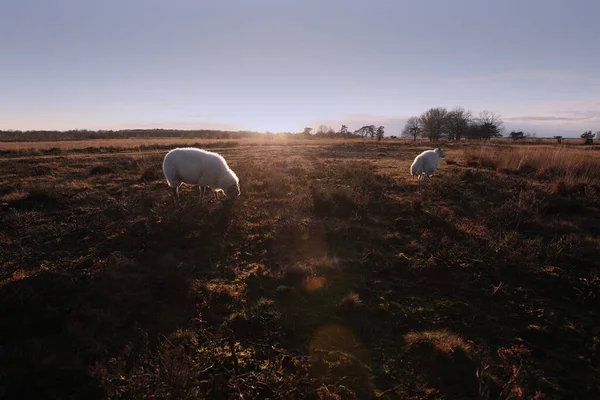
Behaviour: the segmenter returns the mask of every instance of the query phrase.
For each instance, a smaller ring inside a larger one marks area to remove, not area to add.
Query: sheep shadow
[[[154,343],[161,334],[189,324],[198,315],[197,302],[205,303],[207,310],[203,315],[205,323],[219,325],[227,315],[227,304],[234,300],[226,294],[212,295],[201,283],[196,289],[191,286],[206,276],[232,279],[231,270],[214,269],[216,260],[220,260],[227,251],[228,236],[235,235],[234,210],[213,204],[201,204],[191,197],[181,209],[174,210],[164,202],[164,196],[159,195],[150,202],[137,202],[135,198],[105,205],[104,213],[83,212],[74,214],[69,208],[38,211],[51,213],[58,225],[62,215],[68,215],[69,229],[57,240],[53,229],[41,231],[39,240],[30,242],[26,258],[20,260],[33,268],[24,275],[7,275],[7,280],[0,287],[0,345],[5,352],[1,367],[6,374],[6,398],[39,398],[47,396],[79,398],[104,398],[98,378],[90,375],[90,368],[119,354],[128,346],[139,346],[147,340]],[[36,199],[30,206],[37,207],[42,200]],[[33,267],[40,264],[49,266],[41,269]]]

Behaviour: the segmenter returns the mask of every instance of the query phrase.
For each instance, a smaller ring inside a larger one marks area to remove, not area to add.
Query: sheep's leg
[[[199,187],[200,195],[200,203],[202,203],[204,195],[205,189],[204,187],[200,185]]]
[[[216,201],[218,202],[219,200],[218,191],[214,190],[213,189],[213,194]]]
[[[432,182],[430,175],[426,174],[427,179],[431,182]]]
[[[178,190],[179,186],[178,185],[176,186],[171,187],[171,192],[174,199],[175,204],[178,206],[179,206]]]

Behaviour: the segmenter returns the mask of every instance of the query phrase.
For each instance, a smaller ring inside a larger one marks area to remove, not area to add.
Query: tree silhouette
[[[376,131],[376,133],[377,141],[381,141],[384,137],[384,126],[379,126]]]
[[[325,125],[321,124],[323,125],[320,125],[315,135],[320,136],[334,136],[332,135],[336,132],[329,126]]]
[[[416,138],[420,136],[422,131],[421,124],[419,117],[413,116],[408,119],[400,136],[410,138],[411,136],[415,142]]]
[[[488,139],[496,137],[502,137],[503,123],[499,114],[486,110],[485,110],[480,113],[478,118],[482,128],[483,139],[487,140]]]
[[[356,131],[355,133],[364,138],[370,137],[372,138],[376,135],[376,130],[374,125],[365,125]]]
[[[461,107],[457,107],[448,113],[447,118],[447,131],[449,140],[454,140],[459,141],[464,136],[468,129],[469,124],[471,121],[472,115],[471,111],[466,110]]]
[[[429,138],[430,141],[434,142],[438,141],[444,134],[447,127],[448,119],[448,113],[447,108],[439,107],[437,108],[432,108],[423,113],[420,118],[422,129],[422,134]]]
[[[342,125],[340,131],[340,136],[344,137],[344,138],[348,137],[349,131],[348,132],[348,127],[346,125]]]
[[[525,133],[522,131],[511,131],[509,135],[510,138],[513,139],[517,140],[518,139],[524,139],[525,137]]]
[[[594,134],[593,134],[591,130],[583,133],[582,133],[580,137],[585,140],[584,144],[587,145],[592,145],[593,143]]]
[[[482,111],[477,118],[474,118],[468,128],[466,136],[471,139],[489,140],[489,139],[502,136],[503,122],[498,114],[496,114],[490,111]]]

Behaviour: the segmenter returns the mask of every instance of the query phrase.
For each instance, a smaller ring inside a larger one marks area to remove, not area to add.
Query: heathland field
[[[320,399],[596,399],[600,397],[600,146],[514,144],[507,140],[484,143],[440,143],[446,154],[431,182],[412,181],[408,169],[415,155],[431,146],[428,142],[339,140],[258,141],[254,140],[122,140],[101,142],[0,143],[0,398],[21,399],[171,398]],[[166,151],[181,144],[199,146],[221,153],[239,177],[242,194],[231,210],[208,196],[201,205],[197,188],[183,187],[180,208],[175,207],[160,167]]]

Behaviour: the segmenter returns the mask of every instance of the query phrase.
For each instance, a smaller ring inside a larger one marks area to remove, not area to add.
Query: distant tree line
[[[210,139],[271,138],[277,137],[284,138],[374,138],[381,140],[384,136],[384,127],[371,125],[365,126],[353,132],[349,130],[346,125],[342,125],[339,131],[322,124],[313,134],[313,128],[308,127],[299,133],[289,132],[271,133],[273,132],[236,131],[202,130],[156,129],[95,130],[78,129],[61,131],[55,130],[0,130],[0,141],[36,141],[106,139],[151,138],[187,138]]]
[[[600,141],[600,131],[598,131],[594,134],[590,129],[590,131],[586,131],[579,136],[584,140],[584,145],[593,145],[594,138]],[[509,137],[516,140],[531,137],[535,137],[535,134],[531,134],[525,133],[521,131],[512,131],[509,135]],[[562,135],[552,136],[557,142],[557,144],[561,144],[564,138]]]
[[[379,141],[383,139],[385,134],[385,126],[366,125],[352,132],[349,129],[347,125],[342,125],[338,131],[334,130],[332,127],[325,125],[320,125],[316,132],[313,133],[313,128],[309,127],[305,128],[301,135],[305,137],[315,137],[338,138],[351,138],[376,139]]]
[[[460,107],[450,110],[440,107],[430,109],[418,116],[409,117],[401,133],[402,137],[417,140],[417,138],[426,138],[435,143],[443,138],[453,141],[464,139],[471,140],[488,140],[494,138],[502,137],[504,129],[501,116],[491,111],[482,111],[476,116],[469,110]],[[528,133],[516,129],[508,134],[509,139],[517,140],[534,137],[536,133]],[[600,132],[587,131],[580,135],[585,144],[593,144],[594,137],[600,141]],[[562,144],[563,136],[554,136],[558,144]]]
[[[350,131],[347,125],[342,125],[338,131],[327,125],[320,125],[313,134],[313,128],[307,126],[301,133],[286,132],[274,133],[270,132],[203,130],[157,129],[92,130],[80,129],[62,131],[54,130],[0,130],[0,141],[82,140],[95,139],[160,138],[234,139],[251,138],[319,138],[372,139],[383,140],[385,133],[385,126],[366,125],[354,131]],[[430,109],[419,116],[409,117],[401,133],[403,138],[426,138],[433,142],[443,139],[454,140],[468,139],[487,140],[493,138],[502,137],[503,123],[499,115],[489,111],[483,111],[474,117],[472,112],[459,107],[449,111],[444,108],[439,107]],[[594,137],[600,141],[600,132],[585,131],[580,137],[585,140],[585,144],[593,144]],[[507,137],[517,140],[536,136],[522,131],[511,131]],[[554,136],[558,143],[562,142],[563,136]],[[392,140],[397,137],[391,136]]]
[[[476,116],[470,111],[460,107],[450,110],[440,107],[430,109],[418,116],[414,116],[409,118],[401,134],[402,137],[415,139],[420,138],[426,138],[433,142],[436,142],[443,138],[448,140],[457,141],[463,139],[470,139],[487,140],[493,138],[502,137],[503,126],[503,122],[498,114],[490,111],[482,111]]]

